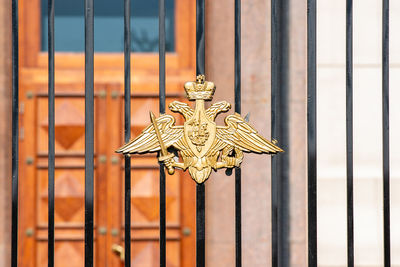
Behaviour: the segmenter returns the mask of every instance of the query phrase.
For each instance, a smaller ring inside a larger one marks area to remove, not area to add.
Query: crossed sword
[[[168,153],[168,152],[163,141],[161,137],[161,134],[156,121],[155,115],[150,110],[150,115],[151,121],[154,127],[156,135],[160,145],[161,149],[161,156],[157,159],[159,159],[159,161],[163,162],[166,160],[174,157],[174,154],[172,153]],[[174,174],[175,170],[172,166],[168,165],[170,166],[166,166],[167,170],[170,175]]]

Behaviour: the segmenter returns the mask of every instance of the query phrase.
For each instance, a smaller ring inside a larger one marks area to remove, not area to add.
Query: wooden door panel
[[[56,97],[55,102],[55,150],[57,154],[84,154],[84,135],[85,131],[84,102],[84,98],[77,96],[75,97]],[[42,96],[38,100],[37,133],[37,143],[38,155],[47,155],[48,137],[47,139],[48,121],[47,113],[48,115],[47,98]]]
[[[84,113],[84,99],[80,93],[66,96],[57,96],[55,100],[55,146],[56,156],[55,163],[56,167],[55,174],[55,266],[83,266],[84,260],[84,194],[85,190],[84,139],[85,124]],[[48,198],[48,105],[47,96],[43,94],[38,94],[36,105],[35,131],[37,164],[36,165],[36,225],[35,229],[37,246],[36,251],[36,266],[47,266]],[[98,174],[97,169],[94,178],[96,189]],[[98,215],[95,213],[94,220],[96,225]],[[95,190],[95,203],[97,203],[97,190]],[[95,112],[95,128],[97,119],[97,112]]]
[[[157,163],[153,168],[149,167],[141,169],[135,169],[132,172],[132,196],[131,200],[132,206],[132,218],[134,218],[134,224],[146,226],[147,225],[151,225],[158,224],[159,218],[159,169]],[[166,182],[166,205],[167,211],[166,215],[167,225],[179,225],[180,221],[179,214],[179,207],[180,203],[179,196],[179,187],[180,173],[167,177]],[[133,162],[136,160],[133,157]],[[132,166],[135,168],[135,164]]]
[[[156,267],[160,266],[159,263],[159,246],[158,241],[139,241],[135,242],[131,249],[132,258],[131,265],[137,267]],[[167,249],[166,260],[166,267],[176,267],[180,266],[180,246],[179,241],[172,241],[168,240],[166,248]]]
[[[55,244],[55,259],[57,259],[55,262],[55,267],[84,267],[84,243],[78,241],[74,242],[68,241],[57,241]],[[39,256],[37,258],[37,266],[47,266],[47,240],[44,240],[38,243],[38,252]]]
[[[56,168],[55,173],[55,253],[56,262],[54,266],[83,266],[84,260],[84,169],[80,168],[66,168]],[[42,168],[37,171],[38,182],[37,199],[37,222],[36,226],[37,258],[37,266],[47,266],[47,241],[48,229],[47,225],[48,219],[48,214],[47,210],[48,204],[48,196],[47,191],[48,181],[47,168]],[[97,221],[96,214],[93,221]],[[95,203],[97,193],[95,191]],[[96,239],[95,243],[99,242]]]
[[[55,226],[58,231],[58,227],[84,227],[84,197],[85,185],[84,181],[85,177],[83,168],[71,169],[73,168],[57,168],[55,171]],[[47,227],[48,217],[48,168],[38,169],[38,187],[37,202],[38,207],[37,226],[41,228]]]
[[[131,246],[132,252],[132,262],[133,266],[144,266],[149,267],[159,265],[159,246],[158,242],[159,236],[159,166],[156,153],[146,155],[133,155],[132,159],[131,186],[132,184],[131,199],[131,213],[132,223],[131,230],[132,242]],[[168,266],[181,266],[180,262],[181,254],[181,201],[181,175],[178,171],[174,176],[167,176],[166,186],[167,226],[167,234]],[[148,96],[144,93],[139,98],[132,98],[131,103],[131,125],[132,137],[137,136],[143,129],[149,125],[149,111],[158,111],[158,98],[153,95]],[[120,217],[119,221],[121,236],[119,243],[124,244],[124,208],[123,201],[124,183],[122,181],[120,189],[115,191],[119,195]],[[124,144],[123,137],[123,99],[121,96],[120,101],[120,118],[121,123],[118,128],[120,128],[120,145]],[[121,160],[120,175],[120,181],[124,180],[124,175],[123,160]],[[109,180],[115,180],[115,173],[111,173],[113,177],[109,177]],[[168,103],[176,99],[168,97]]]

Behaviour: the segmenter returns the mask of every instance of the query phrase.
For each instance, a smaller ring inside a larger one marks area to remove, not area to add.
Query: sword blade
[[[159,142],[161,149],[161,155],[163,156],[167,156],[168,154],[168,152],[162,139],[161,136],[160,129],[159,131],[158,125],[156,121],[155,114],[154,116],[153,112],[150,112],[150,115],[151,121],[155,130],[157,138]]]

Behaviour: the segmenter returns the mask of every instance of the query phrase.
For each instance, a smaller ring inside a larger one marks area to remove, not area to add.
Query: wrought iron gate
[[[317,266],[317,183],[316,96],[317,92],[316,81],[316,8],[317,0],[308,0],[307,43],[308,60],[307,69],[308,101],[307,110],[308,152],[308,266],[313,267]],[[94,165],[94,36],[94,0],[85,0],[85,267],[93,266],[93,209],[94,185],[93,181]],[[353,195],[353,48],[352,20],[353,0],[346,0],[346,93],[347,201],[347,244],[348,266],[354,266]],[[285,26],[282,18],[285,16],[282,0],[271,0],[272,64],[271,62],[272,137],[283,140],[287,130],[281,123],[286,114],[280,104],[285,94],[280,85],[285,82],[285,38],[282,34]],[[389,0],[382,0],[383,6],[382,37],[382,59],[383,157],[384,243],[384,265],[390,267],[390,205],[389,186],[390,182],[389,163]],[[18,0],[12,0],[12,93],[12,252],[12,267],[18,266],[18,131],[19,127],[18,116],[19,81],[18,50]],[[49,136],[48,179],[48,266],[54,266],[54,165],[55,161],[54,98],[54,58],[55,54],[54,43],[54,0],[48,0],[48,97],[48,132]],[[284,193],[278,182],[281,177],[284,164],[284,157],[277,157],[272,160],[272,266],[288,266],[285,256],[285,250],[282,244],[285,240],[278,234],[282,232],[283,218],[280,209],[282,204],[281,198]],[[125,110],[125,142],[129,141],[131,134],[130,130],[131,62],[130,0],[124,0],[125,10],[124,16]],[[205,184],[197,184],[196,199],[196,262],[198,267],[205,266]],[[165,52],[165,0],[159,0],[159,113],[165,113]],[[240,0],[235,0],[235,112],[241,113],[241,9]],[[196,74],[205,74],[205,0],[196,0],[197,5],[196,48]],[[130,259],[131,197],[131,159],[125,156],[125,259]],[[235,168],[235,188],[236,266],[242,266],[241,217],[241,169]],[[166,211],[165,172],[160,165],[160,251],[160,266],[166,266]],[[130,266],[130,260],[125,260],[125,266]]]

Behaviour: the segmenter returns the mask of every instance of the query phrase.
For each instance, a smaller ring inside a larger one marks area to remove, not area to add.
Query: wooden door
[[[132,157],[132,168],[131,179],[132,189],[131,200],[132,210],[131,215],[133,219],[131,234],[132,240],[131,246],[132,266],[159,266],[159,175],[159,165],[156,158],[156,154],[150,155],[136,155]],[[123,157],[115,154],[114,147],[119,147],[124,142],[121,134],[123,130],[123,97],[121,93],[117,98],[112,92],[122,92],[120,86],[109,86],[108,90],[112,94],[98,106],[104,114],[104,119],[100,127],[109,128],[108,121],[119,120],[119,126],[109,130],[109,135],[104,137],[108,140],[102,143],[100,150],[104,158],[110,158],[107,167],[107,188],[108,204],[107,211],[108,215],[103,217],[109,219],[108,223],[111,234],[107,247],[107,251],[115,267],[122,263],[112,250],[112,245],[124,245],[124,210],[123,201],[124,185]],[[167,231],[167,266],[194,266],[194,233],[194,204],[194,183],[189,176],[180,172],[167,177],[166,183]],[[131,101],[132,111],[132,135],[137,136],[149,123],[149,110],[157,111],[158,107],[158,97],[153,94],[134,94]],[[182,97],[168,96],[167,103],[177,99],[183,101]],[[178,123],[182,122],[182,118],[178,118]],[[113,203],[120,203],[118,206]]]
[[[40,51],[40,0],[22,0],[20,10],[21,76],[20,111],[20,202],[19,238],[20,266],[27,267],[46,266],[47,262],[47,139],[47,80],[46,53]],[[83,53],[56,53],[56,123],[55,220],[55,261],[57,267],[84,266],[84,67]],[[112,250],[112,245],[122,245],[124,236],[123,219],[123,157],[113,152],[123,144],[123,56],[119,53],[95,54],[95,190],[95,266],[121,266],[121,260]],[[133,157],[132,162],[132,266],[158,266],[158,164],[155,155]],[[185,174],[178,171],[174,176],[167,176],[167,266],[194,266],[195,258],[194,242],[195,222],[194,211],[195,183]],[[175,53],[167,54],[167,103],[176,99],[183,100],[183,83],[194,78],[194,24],[194,1],[176,0]],[[158,65],[157,54],[147,53],[132,54],[132,136],[136,135],[149,123],[148,110],[158,112]]]

